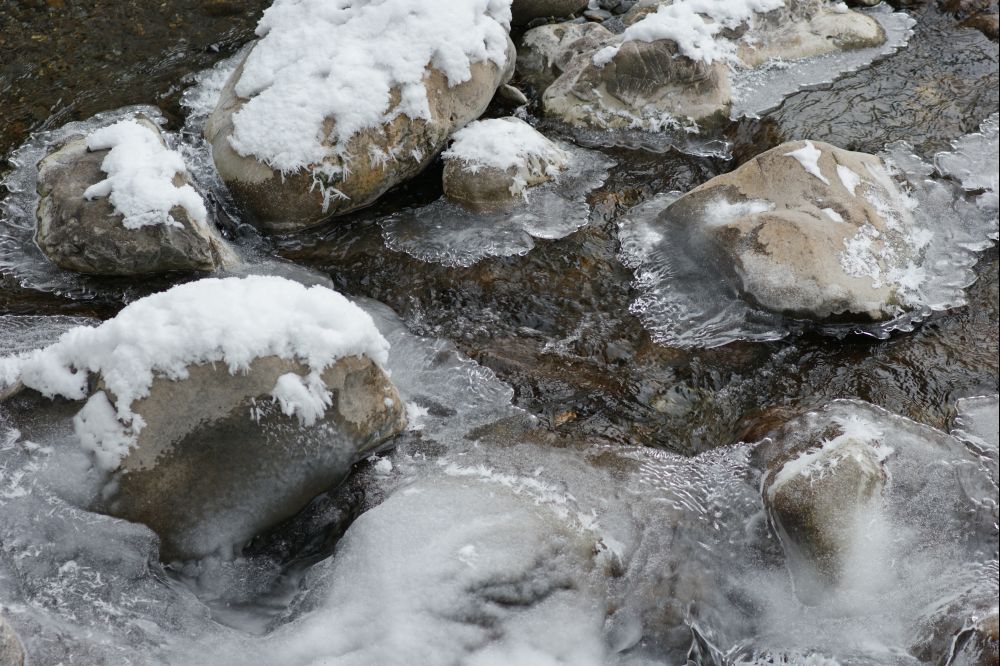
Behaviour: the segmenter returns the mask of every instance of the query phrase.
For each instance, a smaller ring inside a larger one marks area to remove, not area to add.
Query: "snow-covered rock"
[[[598,23],[593,22],[577,23],[564,22],[544,25],[530,29],[522,35],[517,54],[516,69],[519,78],[532,86],[539,92],[543,91],[562,74],[570,60],[580,53],[595,51],[613,38],[613,33]]]
[[[886,482],[882,461],[891,451],[888,447],[873,445],[881,433],[845,421],[838,436],[817,443],[810,449],[792,451],[775,461],[763,483],[764,503],[776,528],[796,576],[796,590],[805,601],[813,600],[826,587],[840,579],[852,544],[852,535],[871,519]]]
[[[588,0],[513,0],[511,4],[513,23],[517,25],[524,25],[536,18],[549,17],[565,17],[588,8]]]
[[[767,310],[818,319],[841,315],[878,321],[898,313],[905,304],[908,285],[917,276],[920,253],[929,240],[925,233],[913,233],[912,201],[900,191],[877,156],[843,150],[823,142],[795,141],[777,146],[724,175],[718,176],[689,192],[663,210],[658,219],[666,233],[689,233],[691,246],[709,258],[705,270],[715,270],[746,297]]]
[[[0,616],[0,666],[22,666],[24,662],[24,652],[19,640],[2,616]]]
[[[877,46],[887,39],[883,28],[873,18],[815,0],[679,0],[672,2],[641,2],[623,18],[628,26],[622,34],[607,36],[599,46],[568,57],[564,51],[549,59],[555,62],[567,61],[560,76],[543,94],[544,113],[578,126],[602,129],[643,129],[655,131],[728,115],[732,100],[731,79],[734,68],[754,68],[768,61],[798,59],[839,51]],[[566,48],[580,49],[571,43]]]
[[[507,32],[510,16],[508,3],[491,0],[425,2],[421,0],[388,0],[330,4],[324,0],[278,0],[265,14],[256,32],[260,38],[228,81],[205,129],[219,174],[258,227],[272,231],[293,231],[370,204],[389,188],[419,173],[443,148],[450,134],[481,115],[497,90],[512,75],[515,53]]]
[[[15,378],[44,395],[88,400],[73,421],[77,437],[111,479],[97,509],[151,526],[161,537],[163,558],[190,558],[230,550],[263,529],[293,514],[312,498],[343,477],[353,463],[405,427],[405,407],[383,369],[389,347],[369,315],[337,293],[320,286],[309,288],[281,278],[252,277],[202,280],[132,302],[114,318],[98,326],[73,328],[48,347],[0,361],[0,374],[7,384]]]
[[[237,261],[233,252],[210,223],[203,199],[191,184],[181,154],[168,149],[158,127],[144,117],[123,120],[68,143],[39,162],[37,188],[40,196],[35,240],[46,256],[62,268],[83,273],[107,275],[136,275],[179,270],[208,271]]]
[[[454,134],[452,146],[444,154],[443,189],[446,197],[473,210],[479,211],[500,209],[514,202],[528,198],[527,190],[531,187],[551,180],[567,167],[569,154],[525,122],[513,117],[475,121]]]

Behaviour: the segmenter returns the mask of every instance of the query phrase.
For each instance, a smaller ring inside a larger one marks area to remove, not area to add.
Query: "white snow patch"
[[[832,208],[827,207],[820,210],[830,219],[836,222],[844,222],[844,219],[842,215]]]
[[[118,419],[114,408],[104,391],[98,391],[88,400],[73,421],[74,429],[82,448],[93,453],[99,468],[106,470],[114,470],[136,442],[135,436],[131,429],[123,425]]]
[[[207,279],[180,285],[133,302],[112,319],[94,327],[80,326],[63,333],[58,341],[46,348],[0,359],[0,377],[17,377],[26,385],[50,397],[58,395],[77,400],[87,396],[90,373],[98,373],[110,394],[114,395],[116,418],[136,435],[144,424],[130,409],[133,402],[147,395],[155,376],[178,380],[186,378],[189,365],[222,362],[232,374],[247,370],[254,359],[267,356],[294,359],[308,366],[312,373],[319,373],[343,357],[362,354],[383,367],[387,361],[389,344],[379,332],[370,316],[338,293],[321,286],[307,287],[284,278],[256,276],[244,278]],[[305,421],[315,417],[323,398],[311,384],[294,387],[288,379],[275,386],[276,398]],[[106,409],[92,399],[84,410],[81,433],[110,432]]]
[[[735,220],[752,215],[773,210],[775,206],[772,202],[761,200],[748,200],[734,204],[724,199],[719,199],[706,206],[704,219],[708,225],[719,226],[727,224]]]
[[[536,159],[547,164],[549,175],[555,175],[568,161],[569,155],[526,122],[513,117],[475,121],[453,134],[453,144],[442,155],[447,159],[460,159],[474,171],[485,166],[505,170]]]
[[[277,381],[271,395],[280,405],[282,412],[287,416],[296,416],[301,424],[305,426],[313,426],[317,420],[323,417],[327,408],[332,404],[332,394],[326,387],[320,375],[316,372],[312,372],[303,377],[295,373],[287,373],[280,376]]]
[[[430,121],[430,109],[423,79],[429,66],[442,71],[451,87],[470,80],[472,64],[489,61],[505,67],[510,11],[508,0],[278,0],[265,12],[256,30],[260,39],[247,58],[234,92],[249,101],[233,116],[232,147],[243,156],[252,155],[285,174],[308,168],[315,170],[328,158],[342,155],[347,142],[360,131],[375,128],[401,115]],[[392,106],[392,90],[399,90],[399,104]],[[323,123],[333,120],[328,135]]]
[[[207,220],[207,210],[201,197],[190,184],[174,185],[174,178],[178,175],[186,176],[188,172],[181,154],[168,149],[153,129],[133,119],[126,119],[94,131],[86,138],[87,148],[93,151],[109,150],[100,167],[107,174],[107,178],[87,188],[83,196],[88,199],[108,197],[116,212],[122,215],[124,228],[133,229],[159,224],[182,227],[169,212],[175,207],[183,208],[192,221],[203,225]]]
[[[787,156],[795,158],[802,166],[806,171],[817,178],[825,184],[829,186],[830,182],[822,173],[818,165],[818,161],[823,152],[816,148],[812,142],[807,140],[803,147],[785,154]]]
[[[718,36],[724,29],[734,29],[752,19],[754,14],[771,11],[784,6],[783,0],[677,0],[671,4],[661,4],[657,11],[649,14],[625,30],[620,44],[601,49],[592,58],[593,64],[601,68],[614,58],[622,44],[631,41],[652,42],[660,40],[671,40],[677,44],[679,53],[693,60],[710,64],[715,61],[735,58],[736,46],[733,41]]]

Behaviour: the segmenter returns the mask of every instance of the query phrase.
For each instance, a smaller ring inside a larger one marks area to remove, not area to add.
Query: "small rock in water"
[[[613,37],[612,33],[598,23],[587,22],[583,23],[562,23],[541,25],[528,31],[523,35],[517,57],[516,69],[519,77],[541,93],[564,72],[569,61],[577,54],[594,51]]]
[[[727,117],[733,101],[732,81],[733,63],[750,70],[770,61],[802,59],[835,52],[879,46],[887,40],[883,27],[871,17],[808,0],[782,3],[736,1],[698,4],[686,0],[670,3],[640,2],[621,18],[626,28],[619,36],[610,32],[586,50],[570,42],[565,49],[557,47],[551,61],[560,61],[562,73],[544,92],[543,103],[545,112],[574,126],[598,129],[645,130],[680,129],[692,123]],[[587,17],[597,21],[598,14],[592,11]]]
[[[796,571],[796,591],[805,602],[815,601],[827,586],[840,580],[847,553],[860,522],[873,512],[886,483],[886,474],[880,461],[885,452],[874,449],[862,433],[844,433],[834,438],[817,444],[815,448],[799,452],[791,459],[771,470],[764,483],[764,500],[773,521],[782,534],[782,541]],[[819,580],[812,580],[814,573]]]
[[[475,211],[486,211],[502,209],[518,201],[528,198],[527,189],[551,180],[567,166],[570,155],[525,122],[516,117],[477,121],[456,133],[451,147],[444,153],[443,190],[447,198]]]
[[[149,144],[148,159],[134,155],[146,146],[126,143],[117,148],[93,150],[88,148],[89,138],[72,140],[39,162],[37,189],[41,198],[38,204],[36,242],[48,258],[62,268],[82,273],[100,275],[140,275],[176,271],[208,271],[237,262],[235,254],[210,223],[200,197],[193,189],[179,155],[167,149],[158,127],[144,117],[97,130],[91,137],[101,132],[113,132],[122,127]],[[155,171],[173,171],[165,180],[157,180]]]
[[[24,662],[24,652],[19,640],[2,616],[0,616],[0,666],[23,666]]]
[[[904,303],[908,267],[918,259],[925,237],[912,237],[907,233],[912,225],[909,200],[898,189],[878,157],[846,151],[826,143],[802,141],[783,144],[754,158],[734,171],[714,178],[677,200],[659,215],[666,233],[692,234],[690,244],[708,259],[704,268],[729,276],[743,294],[768,310],[817,319],[839,316],[866,317],[877,322],[897,314]]]

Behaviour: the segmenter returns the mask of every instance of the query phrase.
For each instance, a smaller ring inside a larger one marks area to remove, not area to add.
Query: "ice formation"
[[[249,100],[234,116],[231,144],[241,155],[252,155],[285,174],[321,164],[328,156],[337,155],[357,132],[381,125],[399,115],[428,120],[430,113],[423,78],[428,66],[442,71],[452,87],[470,79],[472,63],[491,61],[501,68],[506,65],[507,31],[510,19],[510,0],[364,0],[277,0],[264,14],[256,30],[260,39],[248,56],[235,89],[238,95]],[[326,136],[323,122],[332,120],[332,134]],[[393,90],[398,91],[399,105],[392,105]]]
[[[821,155],[821,151],[815,147],[813,143],[807,140],[802,148],[787,153],[786,156],[792,157],[798,161],[806,171],[829,186],[829,181],[821,172],[818,165],[818,161]]]
[[[442,198],[425,206],[396,213],[380,221],[387,246],[391,249],[404,252],[424,261],[453,266],[470,266],[490,256],[524,255],[534,247],[534,239],[559,239],[587,224],[591,209],[586,200],[586,195],[605,181],[613,162],[601,154],[560,143],[557,148],[566,155],[566,168],[557,173],[554,180],[531,188],[528,200],[507,211],[471,213],[465,208]]]
[[[174,179],[187,174],[187,169],[181,154],[166,147],[154,129],[133,119],[126,119],[93,131],[86,139],[88,150],[109,150],[100,167],[107,175],[106,179],[87,188],[83,196],[89,199],[107,197],[117,213],[123,215],[123,225],[130,230],[157,224],[182,227],[171,215],[171,208],[181,207],[192,221],[202,224],[207,222],[207,210],[201,197],[190,184],[175,185]]]

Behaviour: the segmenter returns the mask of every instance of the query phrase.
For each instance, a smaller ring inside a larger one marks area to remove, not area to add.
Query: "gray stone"
[[[87,274],[120,276],[152,274],[173,271],[209,271],[236,263],[236,256],[214,228],[190,219],[183,208],[175,207],[170,214],[182,227],[158,224],[128,230],[107,198],[85,199],[83,193],[89,187],[105,178],[101,164],[108,151],[89,151],[83,138],[68,143],[39,162],[37,187],[40,197],[37,213],[38,222],[35,241],[46,256],[61,268]],[[189,181],[179,173],[174,182],[179,186]],[[147,120],[143,121],[158,134],[160,129]]]
[[[234,89],[243,71],[242,63],[234,72],[221,93],[219,102],[206,123],[205,135],[212,145],[216,167],[234,198],[248,214],[248,220],[263,231],[284,232],[306,228],[332,216],[344,214],[370,204],[392,187],[420,173],[442,149],[451,133],[484,113],[499,86],[511,78],[516,56],[512,43],[508,40],[507,68],[501,68],[489,61],[472,64],[470,80],[451,87],[443,72],[429,67],[424,78],[431,119],[427,121],[401,114],[382,126],[357,133],[347,142],[343,156],[327,158],[336,167],[351,164],[343,179],[325,185],[335,188],[342,196],[324,196],[324,187],[317,187],[312,172],[304,171],[284,175],[271,169],[253,156],[242,156],[234,150],[228,140],[233,131],[233,116],[248,101],[237,96]],[[373,156],[390,154],[401,156],[393,160],[378,160]],[[391,105],[400,103],[399,90],[393,90]]]
[[[564,17],[586,9],[588,5],[588,0],[513,0],[511,8],[512,14],[512,22],[516,25],[525,25],[534,19],[549,17]]]
[[[161,377],[154,380],[148,395],[132,404],[131,409],[145,421],[134,446],[115,473],[110,492],[95,509],[152,527],[162,538],[161,557],[166,560],[198,558],[214,553],[227,554],[261,531],[293,515],[316,496],[344,478],[353,463],[405,428],[405,411],[397,391],[380,368],[365,357],[345,357],[324,372],[321,378],[332,395],[332,404],[315,424],[303,427],[296,418],[284,415],[270,396],[278,377],[290,372],[305,376],[307,369],[297,362],[266,356],[253,361],[246,373],[231,375],[225,366],[199,365],[188,367],[189,377],[176,381]]]
[[[442,181],[444,194],[449,199],[477,212],[495,211],[507,208],[524,199],[524,190],[552,180],[553,172],[566,168],[565,160],[557,162],[545,156],[532,156],[524,158],[520,164],[503,169],[490,166],[470,165],[460,158],[445,157]],[[556,145],[518,118],[505,118],[506,121],[523,125],[525,130],[534,133],[550,147],[550,157],[565,155]]]

